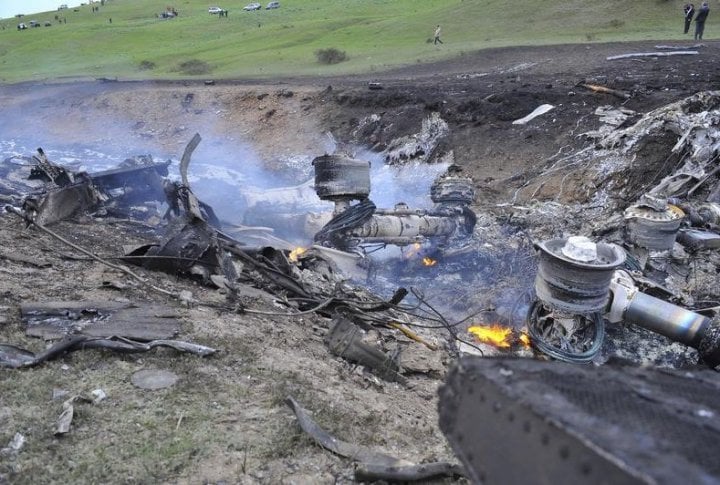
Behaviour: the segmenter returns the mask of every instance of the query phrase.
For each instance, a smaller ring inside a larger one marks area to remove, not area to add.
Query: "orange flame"
[[[422,261],[424,265],[429,267],[434,266],[437,264],[437,260],[433,259],[429,257],[423,257]]]
[[[489,344],[499,348],[507,348],[511,347],[512,328],[503,326],[496,324],[488,326],[472,326],[468,328],[468,332],[472,334],[481,342]]]
[[[307,251],[307,249],[302,247],[297,247],[290,252],[288,257],[289,261],[294,263],[298,261],[299,257]]]
[[[521,333],[519,337],[519,340],[524,347],[529,348],[531,345],[531,343],[529,335],[525,333]]]

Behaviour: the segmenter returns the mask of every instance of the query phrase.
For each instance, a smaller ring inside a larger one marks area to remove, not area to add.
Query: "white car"
[[[262,8],[261,4],[257,3],[251,3],[249,4],[243,8],[243,10],[248,11],[260,10]]]
[[[211,7],[208,9],[208,13],[211,14],[218,14],[223,11],[223,9],[219,7]]]
[[[272,1],[267,4],[266,9],[276,9],[280,7],[280,2],[278,1]]]

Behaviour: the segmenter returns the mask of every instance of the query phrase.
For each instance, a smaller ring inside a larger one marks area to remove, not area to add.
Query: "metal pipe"
[[[400,217],[396,216],[387,216],[373,215],[369,220],[359,227],[352,229],[350,233],[351,237],[364,238],[395,238],[400,237],[405,238],[451,236],[459,226],[453,218],[442,217],[409,215]]]
[[[701,340],[711,322],[709,318],[638,291],[630,302],[625,312],[625,321],[639,326],[694,348],[698,348]]]

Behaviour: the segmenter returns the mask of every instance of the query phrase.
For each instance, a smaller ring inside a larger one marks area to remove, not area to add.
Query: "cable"
[[[357,204],[334,216],[315,236],[315,242],[322,243],[331,241],[341,232],[354,228],[363,224],[374,214],[376,207],[374,203],[367,198]]]
[[[571,363],[590,363],[602,347],[605,335],[605,325],[601,314],[598,312],[582,317],[592,320],[595,328],[595,333],[591,347],[587,350],[582,352],[573,352],[561,349],[545,341],[536,326],[540,320],[539,315],[540,309],[544,308],[542,303],[537,299],[529,309],[527,326],[532,345],[545,354],[558,360]]]

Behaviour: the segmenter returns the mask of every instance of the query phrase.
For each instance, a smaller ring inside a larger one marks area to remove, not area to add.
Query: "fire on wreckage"
[[[594,149],[579,152],[561,160],[574,169],[558,175],[563,181],[574,171],[586,171],[588,192],[584,203],[561,207],[573,216],[585,212],[586,220],[572,227],[579,234],[603,235],[601,241],[564,234],[548,239],[538,225],[552,226],[556,211],[534,211],[538,265],[532,303],[525,322],[534,348],[568,364],[511,359],[462,358],[452,369],[439,396],[440,427],[474,483],[525,483],[530,476],[535,483],[717,483],[720,478],[717,458],[720,425],[719,382],[716,372],[698,367],[677,371],[633,366],[609,360],[602,367],[570,365],[585,362],[602,362],[600,351],[606,338],[606,320],[616,339],[637,326],[649,337],[653,333],[696,350],[699,361],[716,370],[720,362],[720,320],[718,300],[718,214],[720,210],[720,92],[709,91],[652,111],[627,128],[610,127],[588,135],[597,140]],[[649,173],[639,160],[644,147],[664,137],[673,140],[652,177],[632,185],[633,168],[646,177]],[[536,179],[537,190],[557,171],[552,167]],[[621,203],[635,192],[636,202],[628,208]],[[595,225],[587,219],[589,214],[603,222]],[[690,311],[679,303],[697,306]]]
[[[663,278],[672,280],[673,252],[677,240],[691,252],[719,246],[720,236],[714,232],[720,225],[720,200],[717,168],[717,93],[701,93],[690,99],[656,110],[624,130],[601,130],[587,135],[598,139],[596,154],[604,176],[623,167],[607,170],[608,162],[619,166],[617,152],[628,154],[644,135],[669,125],[681,136],[671,152],[682,153],[684,164],[624,211],[626,252],[617,246],[582,241],[580,251],[569,237],[537,244],[540,264],[535,286],[537,299],[528,312],[527,330],[534,349],[564,361],[591,361],[603,344],[605,322],[630,321],[699,350],[702,358],[712,365],[718,362],[717,321],[666,302],[660,307],[674,315],[662,320],[647,310],[655,301],[637,289],[638,285],[658,291],[665,289]],[[354,275],[365,273],[356,270],[368,264],[367,249],[388,246],[411,247],[410,252],[417,251],[418,245],[429,247],[421,258],[426,265],[435,266],[445,250],[454,251],[472,240],[477,217],[470,207],[474,200],[474,183],[454,166],[432,184],[430,196],[435,205],[430,209],[414,209],[400,202],[391,209],[378,209],[370,199],[370,162],[336,154],[320,156],[313,161],[315,171],[314,190],[321,200],[334,202],[334,212],[317,215],[314,251],[333,261],[340,269]],[[199,138],[189,145],[182,164],[183,184],[166,180],[168,164],[145,159],[112,170],[91,174],[72,174],[48,161],[40,149],[31,176],[52,182],[56,188],[24,199],[24,213],[38,225],[50,224],[81,211],[96,210],[106,213],[131,208],[149,200],[168,201],[168,213],[179,214],[181,204],[197,219],[219,228],[220,222],[210,207],[197,200],[187,186],[187,165]],[[161,246],[149,245],[126,254],[126,261],[141,262],[146,268],[198,272],[207,282],[211,275],[231,279],[235,276],[222,250],[211,251],[216,236],[206,237],[205,230],[189,225]],[[290,245],[264,234],[267,244]],[[670,288],[665,295],[679,302],[678,292]],[[527,335],[514,329],[515,340],[527,340]],[[579,161],[588,156],[585,150],[576,155]],[[697,197],[704,192],[706,201]],[[220,241],[227,237],[220,231]]]
[[[702,93],[647,114],[630,127],[586,134],[597,139],[594,151],[583,150],[564,161],[596,174],[592,202],[607,223],[601,231],[590,223],[576,222],[582,233],[603,237],[599,242],[580,236],[547,237],[545,212],[536,210],[531,231],[536,241],[538,269],[524,330],[499,331],[513,341],[500,340],[496,347],[515,350],[528,340],[537,353],[570,362],[595,362],[606,339],[606,321],[612,326],[623,322],[641,327],[697,350],[698,357],[711,368],[720,365],[720,323],[716,306],[688,310],[694,301],[683,280],[688,282],[688,262],[693,254],[704,254],[718,268],[720,261],[714,249],[720,248],[720,180],[717,162],[720,149],[720,93]],[[69,176],[48,164],[40,152],[37,168],[59,187],[38,197],[26,199],[23,215],[38,226],[93,208],[113,208],[119,197],[133,193],[132,184],[109,182],[100,188],[102,180],[113,180],[125,170],[138,170],[150,175],[147,189],[162,199],[169,194],[169,206],[176,212],[186,212],[188,223],[165,242],[128,254],[128,262],[137,257],[147,267],[200,275],[206,280],[232,288],[237,276],[227,258],[237,258],[261,271],[271,283],[311,303],[300,310],[331,310],[331,305],[312,297],[303,286],[280,269],[289,261],[268,249],[243,247],[220,230],[208,228],[216,222],[211,208],[200,203],[186,184],[168,183],[162,176],[162,167],[155,164],[119,169],[121,173]],[[399,205],[391,209],[377,209],[370,199],[369,163],[340,155],[325,155],[314,160],[316,195],[335,204],[334,212],[325,216],[311,249],[345,269],[367,260],[363,252],[370,246],[431,244],[440,253],[477,238],[476,215],[470,208],[474,197],[474,183],[453,169],[435,182],[430,195],[435,207],[421,210]],[[478,438],[486,430],[478,419],[463,433],[465,410],[476,406],[477,390],[463,383],[487,380],[484,402],[497,390],[497,403],[488,412],[500,412],[508,395],[518,404],[511,416],[528,415],[523,433],[529,433],[536,416],[551,416],[566,404],[536,406],[532,391],[527,399],[520,399],[513,388],[512,374],[555,373],[592,384],[604,377],[587,366],[570,371],[532,360],[519,364],[502,360],[480,365],[471,358],[461,361],[452,372],[440,399],[441,426],[473,480],[502,483],[490,459],[477,458],[484,451]],[[539,437],[544,446],[554,433],[569,446],[576,437],[588,448],[578,460],[582,479],[592,484],[589,470],[602,471],[629,483],[652,481],[659,478],[646,470],[647,463],[625,461],[609,452],[607,437],[587,438],[581,421],[570,422],[561,418]],[[643,184],[644,193],[630,207],[621,207],[621,197],[607,198],[608,186],[619,192],[634,189],[622,181],[633,162],[642,140],[659,132],[674,132],[678,142],[669,150],[677,168],[653,187]],[[514,461],[515,452],[494,457],[496,463],[553,480],[562,477],[563,466],[542,466],[538,460]],[[720,471],[689,458],[699,480],[720,476]],[[658,383],[663,377],[643,369],[617,372],[621,380],[624,372]],[[517,437],[499,425],[495,438],[509,449]],[[696,385],[717,393],[717,378],[703,376]],[[353,325],[347,334],[337,334],[338,342],[355,342]],[[720,409],[702,410],[716,427]],[[575,208],[565,207],[568,212],[591,212],[580,202]],[[372,355],[358,343],[354,355]],[[657,400],[667,405],[672,400],[659,391]],[[717,288],[697,293],[717,297]],[[472,331],[482,339],[486,332]],[[551,177],[551,169],[539,176]],[[608,364],[606,373],[616,372]],[[620,218],[612,213],[622,210]]]

